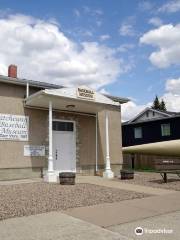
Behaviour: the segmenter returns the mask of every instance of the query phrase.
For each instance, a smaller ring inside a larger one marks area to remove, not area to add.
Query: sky
[[[138,0],[115,0],[111,1],[107,0],[60,0],[32,1],[17,0],[0,0],[0,74],[7,75],[7,69],[9,64],[16,64],[18,67],[18,77],[70,86],[86,85],[100,92],[123,97],[128,97],[131,101],[122,105],[122,119],[125,121],[133,117],[146,107],[151,106],[152,102],[156,95],[165,100],[168,110],[173,111],[180,111],[180,0],[146,0],[142,1]]]

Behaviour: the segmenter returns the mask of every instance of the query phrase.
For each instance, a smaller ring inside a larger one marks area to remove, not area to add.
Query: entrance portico
[[[67,141],[67,144],[70,142],[70,138],[68,134],[60,130],[59,133],[53,130],[53,111],[61,111],[67,113],[67,112],[93,115],[96,119],[96,123],[98,112],[105,111],[104,123],[105,139],[105,158],[104,156],[105,169],[103,173],[103,177],[109,178],[113,178],[114,175],[111,169],[110,149],[109,136],[109,118],[108,109],[117,109],[117,111],[120,111],[120,103],[114,101],[107,97],[84,86],[76,88],[63,88],[54,90],[48,89],[42,90],[26,98],[25,103],[26,107],[31,107],[35,108],[48,109],[49,113],[48,121],[49,123],[49,142],[48,165],[48,169],[43,179],[48,182],[56,182],[57,180],[58,172],[65,171],[76,171],[76,169],[66,169],[65,165],[58,162],[55,168],[55,160],[58,161],[58,152],[62,152],[62,155],[67,156],[67,151],[65,151],[65,146],[61,145],[63,148],[63,152],[59,146],[57,154],[53,152],[53,148],[55,144],[54,140],[55,141],[62,142],[57,140],[60,135],[63,139],[64,137],[63,141]],[[97,150],[98,152],[97,129],[97,124],[96,125],[96,171],[97,169],[98,157]],[[76,165],[76,159],[74,159],[75,163],[73,161],[71,166]],[[66,161],[65,157],[60,161]],[[70,146],[72,149],[73,143]],[[87,143],[83,142],[82,145]],[[56,133],[58,136],[55,137]],[[67,158],[69,159],[69,155]],[[69,147],[68,145],[67,150]]]

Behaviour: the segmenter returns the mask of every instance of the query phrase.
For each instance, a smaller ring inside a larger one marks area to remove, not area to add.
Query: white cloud
[[[134,28],[132,24],[128,23],[122,23],[119,29],[119,34],[122,36],[134,36],[135,34]]]
[[[81,35],[88,37],[92,37],[93,36],[93,32],[90,30],[86,30],[88,29],[84,30],[80,30]]]
[[[106,34],[105,35],[101,35],[100,38],[101,41],[106,41],[104,40],[110,39],[110,35]]]
[[[100,93],[110,95],[110,94],[105,88],[101,88],[103,89],[100,89],[99,93],[100,91]]]
[[[103,15],[103,11],[100,9],[95,9],[94,12],[96,15]]]
[[[126,70],[126,64],[116,55],[117,51],[116,50],[96,42],[87,42],[77,43],[71,40],[66,36],[64,34],[57,24],[23,15],[11,15],[0,19],[0,74],[5,74],[5,68],[7,72],[7,66],[12,63],[18,65],[19,72],[19,76],[25,78],[43,81],[66,85],[77,85],[81,84],[88,85],[94,88],[100,88],[116,80],[120,74]]]
[[[165,101],[167,106],[167,109],[171,111],[180,111],[180,77],[178,78],[174,79],[169,79],[166,81],[165,88],[166,92],[164,93],[162,97]]]
[[[122,36],[127,36],[131,37],[136,35],[137,34],[134,28],[134,26],[136,22],[136,17],[134,16],[130,16],[126,18],[121,24],[119,30],[119,34]]]
[[[74,9],[74,14],[76,17],[80,17],[80,15],[81,15],[79,10],[78,9]]]
[[[162,20],[158,17],[154,17],[149,20],[149,24],[151,24],[157,27],[161,26],[163,24]]]
[[[167,108],[169,111],[173,111],[177,112],[180,111],[180,94],[174,94],[170,92],[166,92],[168,93],[165,93],[162,97],[166,104]]]
[[[122,104],[121,108],[122,114],[122,119],[123,123],[125,121],[127,121],[131,119],[141,112],[144,109],[151,104],[141,105],[136,104],[134,101],[129,101],[128,103]]]
[[[173,79],[168,79],[165,84],[165,91],[163,95],[159,97],[160,100],[164,100],[166,104],[167,110],[172,111],[179,112],[180,110],[180,76],[179,78]],[[134,117],[144,109],[147,107],[149,107],[153,104],[152,103],[148,103],[143,105],[140,105],[136,104],[134,100],[132,98],[132,101],[122,105],[122,120],[125,121],[132,119]]]
[[[153,46],[158,47],[158,50],[152,53],[149,58],[152,64],[158,67],[159,68],[164,68],[168,67],[173,64],[178,65],[180,64],[180,24],[174,26],[171,24],[167,24],[169,25],[164,25],[156,29],[151,30],[143,35],[140,39],[140,43],[149,44]]]
[[[174,13],[180,11],[180,0],[172,0],[174,1],[169,1],[160,7],[158,10],[160,12]]]
[[[85,13],[93,16],[99,16],[103,15],[103,11],[100,9],[91,8],[88,6],[83,6],[83,9]]]
[[[143,11],[147,11],[152,9],[153,7],[153,6],[152,2],[148,1],[140,1],[138,5],[139,10]]]
[[[121,44],[117,49],[118,52],[127,52],[129,50],[134,48],[136,46],[134,44],[130,44],[126,43],[128,44]]]
[[[176,78],[178,79],[168,79],[166,82],[166,91],[171,92],[173,94],[180,94],[180,78]]]

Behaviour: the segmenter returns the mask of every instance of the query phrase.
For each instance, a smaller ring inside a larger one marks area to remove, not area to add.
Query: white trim
[[[53,118],[52,121],[66,122],[71,122],[76,123],[76,121],[75,120],[71,120],[67,119],[68,120],[64,119],[58,119],[60,118],[56,119],[58,118]]]
[[[109,147],[109,117],[107,112],[106,110],[105,117],[105,132],[106,146],[106,170],[112,169],[110,167],[110,162]]]
[[[27,81],[26,88],[26,98],[30,97],[29,96],[29,83]]]
[[[103,105],[116,106],[120,106],[120,102],[116,102],[102,94],[98,92],[95,92],[96,96],[96,101],[92,101],[85,99],[79,99],[76,95],[76,89],[74,88],[61,88],[59,89],[49,89],[41,90],[31,95],[27,98],[23,101],[25,101],[25,105],[31,104],[31,100],[41,95],[44,96],[52,97],[60,99],[71,99],[72,101],[83,102],[81,101],[85,102],[90,103],[94,105],[105,106]],[[62,91],[68,91],[66,93]],[[68,92],[69,89],[70,92]]]
[[[96,104],[109,105],[118,106],[121,104],[118,102],[116,102],[107,97],[102,94],[98,92],[94,92],[95,96],[95,100],[94,101],[82,98],[78,98],[77,95],[77,88],[73,87],[67,87],[69,88],[51,89],[47,89],[43,90],[44,94],[45,94],[52,97],[52,96],[60,98],[76,100],[77,101],[82,101],[90,103],[91,101],[91,104]],[[84,89],[94,91],[90,88],[85,86],[79,86],[79,88],[83,88]]]
[[[106,148],[106,152],[105,167],[105,171],[103,173],[103,177],[106,178],[112,178],[114,177],[114,173],[111,170],[110,160],[109,147],[109,116],[107,110],[105,113],[105,136]]]
[[[96,173],[98,170],[98,114],[96,114],[96,120],[95,118],[96,122],[96,130],[95,128],[96,136]]]
[[[53,102],[49,101],[49,150],[48,165],[48,172],[53,172],[53,157],[52,150],[53,152],[52,148],[53,150],[52,135],[52,103]]]
[[[143,115],[146,111],[150,111],[158,113],[165,116],[170,116],[168,117],[173,116],[167,113],[156,110],[152,108],[146,107],[148,108],[146,108],[141,112],[129,121],[127,122],[130,123],[131,123],[138,119],[139,117]],[[153,119],[155,119],[154,117]]]
[[[49,149],[48,166],[48,170],[45,175],[44,177],[44,181],[49,182],[57,182],[57,177],[55,173],[54,174],[53,163],[52,146],[52,103],[53,102],[49,101]]]
[[[69,172],[67,171],[71,172],[76,172],[76,147],[77,149],[76,142],[76,121],[74,120],[58,119],[54,118],[52,120],[52,124],[54,121],[63,122],[72,122],[73,124],[73,131],[72,131],[74,135],[75,141],[75,150],[74,148],[75,152],[75,169],[73,171],[71,170],[66,170],[64,171],[62,170],[63,171],[59,170],[61,171],[55,170],[55,171],[60,173],[61,172]],[[52,129],[52,133],[54,132],[58,132]]]
[[[73,111],[65,110],[53,109],[53,112],[57,112],[61,113],[72,114],[85,116],[96,117],[96,115],[92,113],[86,113]],[[25,106],[26,108],[39,110],[46,111],[49,109],[47,108],[41,107],[37,107],[26,105]]]
[[[165,112],[159,111],[155,109],[151,108],[148,109],[151,111],[153,111],[160,114],[167,116],[172,116],[172,115]]]

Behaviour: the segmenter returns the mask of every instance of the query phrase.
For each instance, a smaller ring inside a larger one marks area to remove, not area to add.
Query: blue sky
[[[171,45],[176,45],[180,40],[179,34],[180,28],[180,0],[167,1],[156,0],[152,1],[128,0],[90,0],[62,1],[37,0],[25,1],[21,0],[15,1],[6,1],[0,0],[0,15],[2,26],[0,29],[0,34],[3,34],[3,27],[11,45],[13,41],[12,32],[16,34],[18,25],[23,29],[18,36],[18,44],[21,40],[21,49],[6,59],[3,54],[0,54],[0,73],[4,75],[8,64],[13,62],[19,66],[22,71],[20,76],[25,77],[48,81],[65,84],[68,78],[67,83],[76,85],[82,83],[94,87],[103,92],[107,92],[113,95],[128,97],[132,99],[131,105],[127,105],[124,111],[133,112],[124,118],[130,117],[149,104],[156,94],[168,101],[168,106],[169,110],[180,110],[178,106],[174,105],[174,97],[180,93],[174,90],[180,87],[180,72],[179,68],[180,60],[180,46],[177,44],[177,51],[173,50]],[[48,57],[46,46],[48,42],[45,38],[46,34],[42,35],[42,31],[35,32],[36,36],[40,33],[39,41],[45,41],[46,45],[41,44],[44,48],[37,48],[37,38],[31,45],[27,39],[27,27],[31,27],[31,33],[39,23],[40,20],[45,24],[49,24],[57,27],[59,36],[63,33],[63,39],[58,38],[62,42],[64,40],[68,50],[67,58],[74,64],[73,69],[65,61],[65,66],[69,66],[69,72],[74,73],[77,77],[70,76],[64,69],[60,70],[55,69],[54,64],[61,66],[61,62],[66,58],[66,52],[63,46],[58,45],[57,51],[53,50],[50,55],[51,58],[56,58],[56,61],[52,61],[52,69],[46,70],[47,61],[44,62],[37,54],[45,55],[43,59]],[[39,62],[32,62],[28,69],[25,63],[30,50],[34,53],[34,58],[39,59]],[[11,21],[11,26],[16,22],[14,28],[10,34],[5,26]],[[63,53],[63,58],[57,58],[56,53],[61,54],[61,46]],[[34,20],[24,19],[21,16],[34,18]],[[57,74],[67,76],[62,80]],[[6,48],[5,43],[0,40],[2,47]],[[88,69],[92,69],[92,72],[87,73]],[[26,28],[22,27],[23,20]],[[85,74],[88,74],[87,83]],[[33,75],[35,71],[40,74]],[[97,79],[95,76],[95,71],[97,71]],[[27,52],[26,56],[23,52]],[[103,84],[103,76],[105,80]]]

